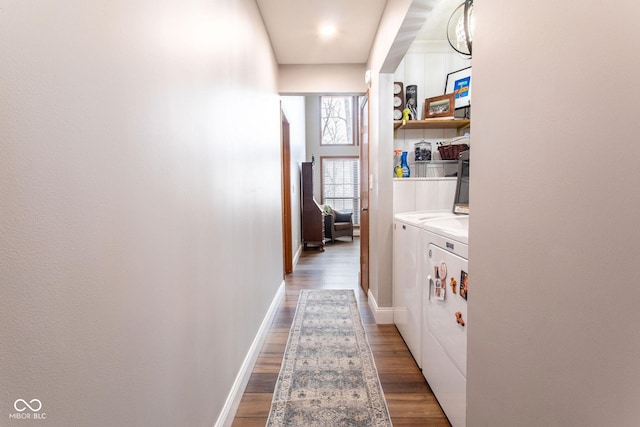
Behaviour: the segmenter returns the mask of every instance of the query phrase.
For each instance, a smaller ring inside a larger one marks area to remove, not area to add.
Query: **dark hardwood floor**
[[[324,252],[313,250],[304,251],[293,273],[286,277],[286,295],[272,324],[233,422],[233,427],[245,427],[264,426],[268,418],[273,392],[281,364],[291,323],[294,315],[300,289],[354,289],[362,318],[394,426],[420,426],[449,427],[450,425],[437,402],[399,333],[394,325],[377,325],[368,305],[367,297],[359,286],[359,241],[357,237],[353,242],[343,239],[326,245]]]

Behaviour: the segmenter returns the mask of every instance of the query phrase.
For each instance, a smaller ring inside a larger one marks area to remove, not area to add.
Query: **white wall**
[[[370,183],[369,206],[369,288],[370,295],[375,301],[375,306],[392,307],[392,279],[391,275],[392,243],[391,233],[392,221],[392,176],[384,172],[392,169],[392,160],[387,161],[386,154],[393,148],[393,139],[388,137],[392,130],[392,120],[387,121],[383,112],[392,107],[392,84],[386,74],[381,74],[382,67],[397,35],[403,19],[410,5],[410,0],[393,0],[387,2],[370,56],[368,66],[372,72],[369,96],[369,161]],[[385,102],[387,94],[389,99]]]
[[[640,86],[636,84],[640,61],[625,41],[636,40],[640,33],[637,25],[638,5],[633,2],[571,4],[552,0],[488,0],[476,3],[477,23],[474,45],[473,159],[471,168],[470,267],[471,278],[468,320],[468,426],[611,426],[628,427],[640,425],[638,358],[640,351],[640,319],[637,315],[640,289],[636,282],[640,247],[639,209],[640,151],[634,135]]]
[[[452,211],[456,188],[456,178],[452,177],[438,177],[436,178],[401,178],[393,180],[393,214],[408,212],[423,211],[433,211],[437,210]],[[438,166],[438,172],[443,171],[444,167]]]
[[[394,73],[394,81],[403,82],[405,90],[408,85],[418,85],[418,113],[421,119],[423,116],[424,102],[426,98],[443,95],[445,91],[446,74],[471,66],[471,61],[454,52],[446,41],[415,41],[412,45]],[[394,136],[394,149],[407,151],[411,170],[414,171],[413,154],[416,143],[424,140],[431,143],[434,159],[441,159],[437,149],[437,144],[457,136],[459,132],[454,129],[399,129]],[[448,165],[446,173],[455,172]],[[468,132],[469,128],[461,131]]]
[[[366,87],[364,78],[366,69],[365,64],[321,64],[319,65],[280,65],[278,77],[278,89],[281,94],[303,94],[318,93],[322,94],[331,93],[365,93]]]
[[[283,109],[290,124],[290,160],[291,200],[292,242],[294,255],[299,254],[302,249],[301,224],[301,168],[300,164],[305,161],[306,153],[305,141],[307,124],[306,123],[305,98],[301,96],[285,96],[281,97]]]
[[[425,98],[444,95],[447,74],[467,67],[472,66],[471,61],[454,52],[446,41],[415,41],[397,68],[394,75],[397,81],[403,82],[405,88],[409,85],[417,85],[418,103],[418,114],[422,119]]]
[[[279,106],[276,83],[277,67],[254,0],[199,0],[152,2],[146,0],[73,2],[22,0],[0,2],[0,94],[0,278],[0,381],[2,392],[0,415],[3,425],[29,425],[29,421],[10,421],[14,400],[39,398],[49,425],[97,425],[210,426],[215,423],[243,359],[282,280]]]
[[[403,58],[433,5],[433,0],[388,0],[367,65],[372,72],[371,88],[369,94],[370,114],[369,118],[370,140],[370,172],[372,180],[369,200],[370,212],[370,295],[375,301],[373,305],[383,307],[392,307],[392,233],[393,211],[392,207],[393,129],[393,121],[388,112],[393,110],[392,99],[393,73]]]
[[[470,66],[470,60],[465,59],[453,51],[446,41],[415,41],[412,45],[394,73],[394,81],[403,83],[405,88],[414,84],[418,86],[418,111],[422,118],[425,98],[442,95],[444,91],[447,74],[456,70]],[[416,180],[411,179],[395,179],[393,183],[393,213],[421,210],[451,210],[455,193],[455,178]],[[411,177],[418,177],[414,156],[415,144],[423,140],[431,143],[432,159],[441,160],[437,147],[439,143],[458,136],[459,132],[455,129],[399,129],[394,134],[393,150],[407,151]],[[437,176],[441,177],[450,175],[456,172],[456,164],[446,165],[429,165],[426,172],[429,177]]]

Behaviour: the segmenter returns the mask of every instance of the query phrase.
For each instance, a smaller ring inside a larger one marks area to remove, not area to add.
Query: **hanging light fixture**
[[[454,50],[470,59],[472,56],[472,41],[475,24],[473,9],[473,0],[466,0],[453,11],[447,26],[447,39],[450,45]]]

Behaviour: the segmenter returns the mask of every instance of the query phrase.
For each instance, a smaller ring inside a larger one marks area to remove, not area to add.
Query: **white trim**
[[[215,427],[229,427],[231,426],[254,367],[273,320],[284,297],[285,293],[285,283],[283,280],[266,314],[250,348],[244,360],[233,384],[224,406],[215,424]]]
[[[303,248],[301,244],[297,249],[296,254],[295,254],[292,262],[293,270],[295,270],[295,266],[296,267],[301,255]]]
[[[394,324],[394,311],[392,307],[378,307],[377,303],[373,295],[369,289],[368,294],[368,300],[369,306],[373,314],[377,324]]]

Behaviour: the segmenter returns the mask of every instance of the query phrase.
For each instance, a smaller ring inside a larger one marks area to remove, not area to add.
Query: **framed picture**
[[[440,117],[453,117],[455,112],[454,109],[454,94],[448,94],[435,97],[425,99],[424,110],[424,118],[426,119]]]
[[[466,300],[467,300],[468,290],[468,275],[465,271],[461,271],[460,297],[461,296]]]
[[[445,94],[453,94],[455,99],[455,109],[469,107],[471,102],[471,66],[451,73],[448,73],[445,86]]]

